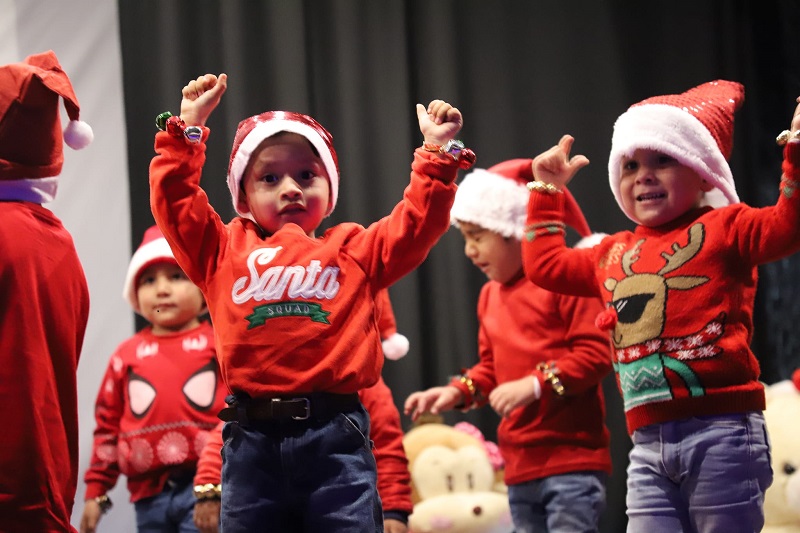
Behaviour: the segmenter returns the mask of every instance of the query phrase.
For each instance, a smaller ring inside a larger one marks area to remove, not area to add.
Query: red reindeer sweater
[[[527,223],[543,230],[529,233],[523,244],[524,265],[529,279],[551,290],[573,294],[599,295],[617,317],[612,333],[618,382],[624,401],[629,432],[643,426],[690,417],[762,410],[765,406],[764,390],[759,380],[759,363],[750,349],[757,275],[756,266],[785,257],[800,249],[800,143],[789,143],[785,150],[781,191],[776,205],[757,209],[740,203],[716,209],[702,208],[691,211],[668,224],[654,228],[641,227],[609,236],[591,250],[566,249],[562,233],[545,231],[548,224],[563,221],[563,195],[531,194]]]

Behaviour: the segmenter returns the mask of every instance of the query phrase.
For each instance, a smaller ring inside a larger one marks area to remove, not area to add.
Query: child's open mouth
[[[662,199],[666,197],[666,193],[645,193],[647,194],[642,194],[636,197],[636,200],[641,202]]]

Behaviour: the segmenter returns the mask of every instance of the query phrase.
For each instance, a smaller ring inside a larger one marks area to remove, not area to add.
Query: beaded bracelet
[[[783,146],[792,141],[796,141],[800,140],[800,130],[796,130],[793,132],[789,130],[784,130],[776,137],[776,142],[779,146]]]
[[[221,484],[208,483],[203,485],[195,485],[193,491],[194,491],[194,495],[197,501],[217,500],[221,499]]]
[[[459,168],[466,170],[470,169],[475,164],[477,156],[473,150],[465,147],[464,143],[458,140],[452,139],[444,145],[439,145],[428,142],[423,143],[422,149],[429,152],[436,152],[450,157],[454,161],[458,163]]]
[[[100,508],[101,514],[105,514],[113,507],[113,503],[107,494],[103,494],[105,495],[98,496],[93,499],[98,504]]]
[[[525,184],[529,191],[550,194],[556,194],[563,192],[553,184],[539,181],[532,181]]]
[[[545,380],[550,384],[554,391],[559,396],[563,396],[565,393],[565,388],[557,374],[559,371],[555,364],[542,362],[536,365],[536,369],[542,372]]]
[[[200,142],[202,135],[202,129],[197,126],[186,126],[185,122],[178,116],[174,116],[171,112],[167,111],[156,116],[156,125],[159,130],[165,131],[174,137],[184,137],[189,143],[194,144]]]

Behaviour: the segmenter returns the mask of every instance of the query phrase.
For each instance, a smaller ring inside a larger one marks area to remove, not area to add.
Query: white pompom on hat
[[[527,209],[530,192],[525,185],[533,180],[532,159],[513,159],[496,164],[488,169],[477,169],[467,174],[458,186],[450,215],[452,224],[456,226],[461,222],[474,224],[504,236],[522,240],[524,234],[527,217]],[[571,193],[564,187],[565,201],[565,224],[571,227],[582,237],[588,237],[593,234],[580,208]]]
[[[250,218],[251,215],[246,205],[240,202],[241,181],[245,170],[251,157],[262,141],[279,133],[284,132],[299,134],[308,140],[318,153],[328,174],[330,189],[330,200],[326,215],[330,215],[335,207],[338,199],[339,179],[338,158],[333,146],[333,137],[324,127],[311,117],[300,113],[281,111],[270,111],[244,119],[238,125],[231,152],[227,177],[227,181],[234,208],[240,216]]]
[[[397,332],[396,321],[389,295],[388,289],[383,289],[378,294],[376,300],[376,304],[378,308],[378,327],[381,335],[383,352],[385,357],[390,360],[397,360],[405,356],[409,352],[410,343],[407,337]]]
[[[619,117],[615,123],[608,166],[610,186],[619,206],[630,219],[638,223],[622,203],[619,189],[622,157],[632,157],[636,149],[647,149],[656,151],[674,158],[682,164],[693,169],[715,188],[705,194],[704,204],[714,207],[720,207],[739,202],[732,173],[728,161],[732,151],[733,139],[734,113],[744,102],[744,88],[740,83],[723,80],[717,80],[699,85],[681,94],[656,96],[635,104]]]
[[[77,150],[85,147],[94,139],[91,127],[79,119],[80,107],[69,78],[60,65],[54,51],[48,51],[29,56],[22,62],[0,66],[0,180],[12,180],[49,178],[60,174],[63,164],[63,143]],[[70,121],[62,133],[59,109],[59,97],[63,98],[65,108]]]
[[[165,263],[178,264],[169,245],[158,227],[154,225],[145,231],[142,242],[132,257],[127,271],[122,294],[123,298],[127,300],[135,312],[141,314],[138,298],[137,287],[140,276],[147,267],[157,263]]]

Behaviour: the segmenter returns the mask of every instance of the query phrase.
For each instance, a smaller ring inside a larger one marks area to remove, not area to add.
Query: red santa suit
[[[63,97],[71,121],[64,136],[69,146],[80,149],[91,141],[91,128],[78,120],[79,107],[68,78],[52,51],[27,57],[25,61],[0,67],[0,403],[3,407],[5,431],[0,436],[0,528],[4,531],[73,531],[70,521],[78,479],[78,425],[76,371],[89,315],[89,294],[85,276],[70,234],[55,215],[40,204],[54,200],[63,161],[59,97]]]

